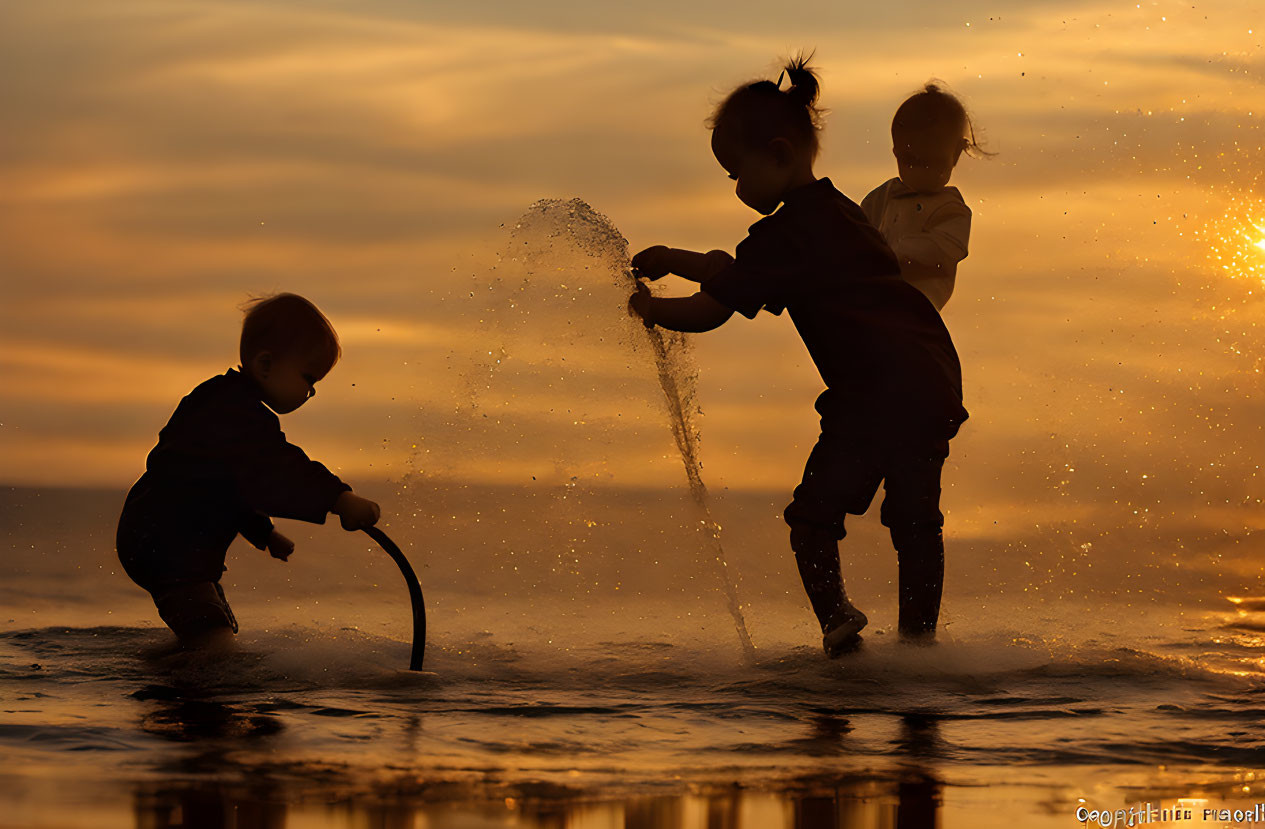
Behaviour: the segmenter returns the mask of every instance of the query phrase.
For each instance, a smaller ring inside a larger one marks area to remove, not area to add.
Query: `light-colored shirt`
[[[942,309],[952,294],[955,282],[957,263],[967,256],[971,213],[957,188],[950,186],[935,194],[922,194],[912,190],[898,178],[892,178],[869,193],[860,204],[870,222],[879,230],[900,261],[902,277],[928,297],[938,310]]]

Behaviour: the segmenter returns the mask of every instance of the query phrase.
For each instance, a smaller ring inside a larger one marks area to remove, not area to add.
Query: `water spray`
[[[702,514],[703,528],[709,537],[714,571],[725,593],[728,608],[745,655],[753,660],[755,648],[747,629],[735,586],[730,576],[720,537],[721,528],[712,517],[709,506],[707,489],[701,477],[701,463],[699,458],[697,436],[690,427],[686,403],[688,395],[683,393],[673,367],[668,335],[662,328],[646,327],[645,331],[655,356],[658,377],[669,412],[673,435],[684,466],[693,500]],[[634,289],[641,285],[630,267],[625,272]]]
[[[413,631],[412,646],[409,669],[413,671],[422,671],[426,639],[426,624],[424,598],[418,581],[414,571],[407,559],[396,544],[382,531],[375,527],[366,527],[362,530],[378,543],[382,548],[397,564],[407,584],[411,602],[413,622]]]
[[[699,520],[694,526],[707,550],[700,550],[700,563],[711,571],[723,593],[746,660],[754,661],[755,651],[720,540],[720,526],[713,520],[701,474],[698,434],[693,422],[693,376],[688,374],[685,360],[689,342],[684,335],[659,329],[646,329],[623,316],[628,290],[639,284],[630,269],[628,242],[608,218],[580,199],[537,201],[513,227],[510,259],[525,271],[508,285],[509,293],[503,295],[504,310],[516,312],[508,318],[532,333],[519,332],[528,351],[549,340],[555,348],[611,349],[619,344],[621,363],[628,357],[622,345],[640,352],[640,336],[633,328],[643,330],[653,353],[657,378]],[[550,327],[547,315],[531,316],[534,307],[567,302],[567,325]],[[570,326],[576,317],[585,315],[607,327],[599,332],[588,326]],[[593,259],[599,264],[581,283],[559,279],[559,273],[574,274],[577,281],[592,264]],[[564,255],[569,248],[589,258],[582,262]],[[622,315],[621,326],[610,316],[615,313]],[[498,358],[490,368],[501,365]]]

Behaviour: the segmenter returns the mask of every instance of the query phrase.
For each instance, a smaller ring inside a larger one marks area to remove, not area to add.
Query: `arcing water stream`
[[[644,348],[634,328],[643,328],[625,317],[624,304],[635,286],[629,267],[628,242],[607,218],[580,199],[538,201],[519,219],[512,233],[511,260],[525,269],[523,280],[502,286],[509,292],[496,316],[518,331],[521,347],[532,349],[544,345],[561,355],[550,366],[550,389],[566,394],[558,379],[586,356],[582,353],[605,350],[624,364]],[[644,329],[654,357],[656,374],[698,517],[696,526],[704,535],[700,554],[711,559],[700,563],[716,576],[745,655],[750,659],[755,653],[720,539],[720,527],[710,512],[707,490],[701,476],[698,429],[693,420],[695,375],[689,356],[689,344],[685,335],[657,329]],[[589,396],[601,391],[592,386],[610,381],[588,379],[571,387],[578,395]],[[555,309],[563,309],[564,319],[541,319]],[[601,426],[589,422],[585,428],[593,434],[601,434]],[[593,325],[602,336],[584,328]]]
[[[745,654],[749,658],[753,658],[755,649],[749,634],[733,582],[729,574],[720,535],[721,528],[713,519],[708,503],[708,493],[701,476],[701,461],[699,455],[699,434],[691,418],[694,387],[683,388],[677,379],[685,375],[681,369],[679,356],[687,346],[684,335],[670,333],[661,328],[646,328],[646,334],[654,353],[658,376],[668,411],[673,434],[687,477],[692,497],[700,512],[702,529],[709,535],[709,547],[713,554],[713,563],[716,575],[725,593],[728,607]],[[634,286],[635,280],[629,272],[630,291]]]

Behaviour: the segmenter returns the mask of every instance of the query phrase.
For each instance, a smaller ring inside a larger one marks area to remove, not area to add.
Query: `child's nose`
[[[316,390],[313,386],[309,388],[307,395],[307,399],[310,399],[315,396]]]

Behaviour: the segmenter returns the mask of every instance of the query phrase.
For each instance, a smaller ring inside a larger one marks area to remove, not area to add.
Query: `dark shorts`
[[[201,582],[218,582],[224,570],[225,555],[238,533],[230,511],[174,493],[138,482],[129,493],[121,514],[116,534],[116,548],[120,562],[131,579],[152,594],[161,593],[172,585]]]
[[[152,593],[153,599],[161,618],[176,635],[182,644],[196,646],[220,634],[236,633],[239,627],[227,602],[222,588],[218,582],[191,582],[172,585]]]
[[[821,415],[821,433],[805,466],[803,478],[783,516],[790,526],[808,526],[828,530],[837,540],[845,536],[844,522],[847,514],[864,514],[869,508],[881,482],[886,493],[881,509],[881,523],[894,530],[944,526],[940,509],[941,471],[948,454],[948,439],[887,429],[885,424],[868,421],[833,410],[831,391],[819,396],[816,407]]]

